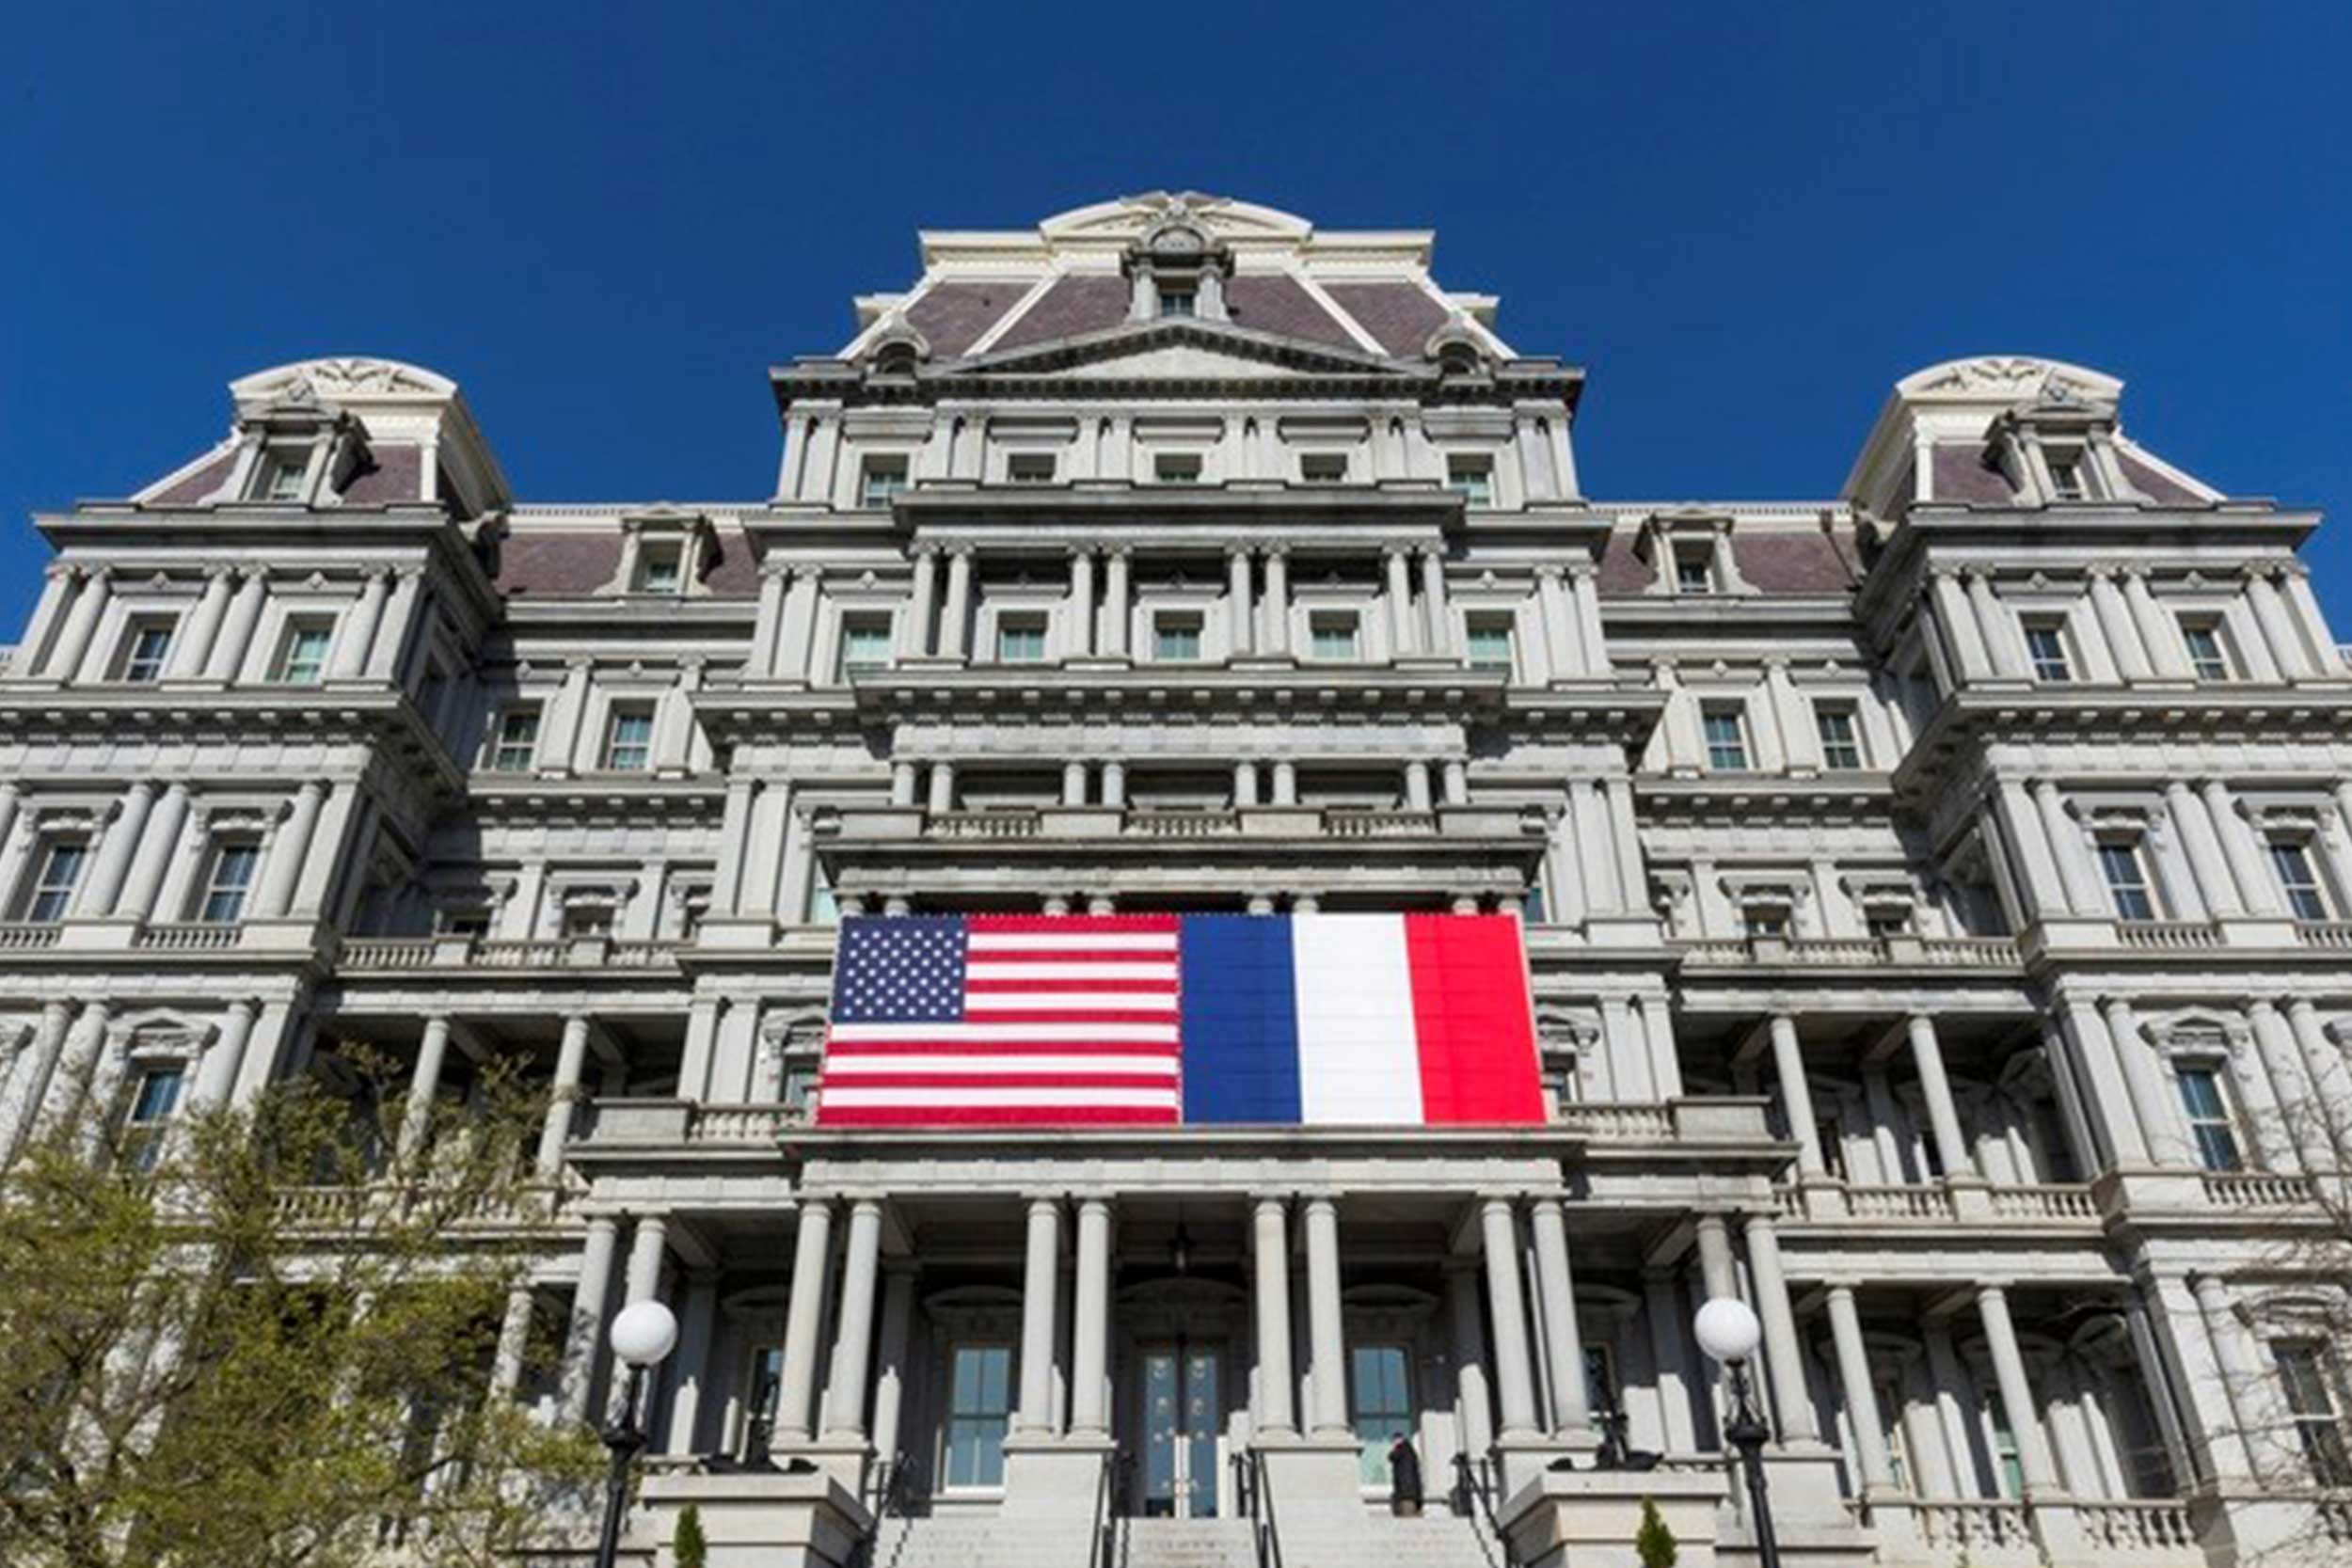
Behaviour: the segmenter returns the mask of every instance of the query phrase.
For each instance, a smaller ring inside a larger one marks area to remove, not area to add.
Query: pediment
[[[1218,323],[1199,321],[1136,323],[974,358],[958,367],[960,373],[1089,380],[1164,379],[1168,380],[1281,380],[1336,374],[1359,375],[1399,372],[1394,363],[1375,356]]]

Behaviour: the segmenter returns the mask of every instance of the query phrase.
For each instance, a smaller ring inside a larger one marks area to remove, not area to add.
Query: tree
[[[707,1568],[707,1544],[700,1522],[698,1507],[690,1503],[681,1510],[675,1528],[673,1541],[673,1554],[675,1568]]]
[[[1641,1519],[1634,1541],[1635,1551],[1644,1568],[1674,1568],[1678,1555],[1678,1543],[1652,1498],[1644,1497]]]
[[[270,1088],[250,1109],[195,1112],[153,1148],[121,1137],[103,1103],[60,1111],[61,1099],[89,1101],[87,1083],[52,1091],[47,1124],[0,1183],[0,1560],[18,1568],[342,1568],[392,1544],[423,1568],[489,1562],[572,1513],[598,1458],[590,1433],[544,1426],[490,1386],[498,1354],[544,1360],[551,1346],[514,1333],[506,1309],[525,1263],[494,1225],[550,1202],[521,1159],[537,1116],[510,1064],[485,1065],[467,1111],[438,1117],[437,1137],[403,1136],[400,1102],[379,1063],[347,1054],[341,1094],[315,1075]]]

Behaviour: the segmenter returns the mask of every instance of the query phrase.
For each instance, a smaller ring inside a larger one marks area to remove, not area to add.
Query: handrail
[[[1253,1540],[1259,1568],[1282,1568],[1282,1558],[1273,1494],[1262,1451],[1252,1449],[1250,1455],[1254,1475],[1251,1495],[1255,1507],[1253,1518]]]
[[[1088,1568],[1111,1568],[1114,1544],[1112,1534],[1114,1527],[1109,1510],[1116,1449],[1105,1449],[1102,1454],[1092,1524],[1090,1528]]]
[[[1493,1505],[1492,1492],[1497,1488],[1486,1473],[1489,1467],[1499,1465],[1499,1461],[1491,1454],[1476,1461],[1467,1453],[1456,1453],[1454,1461],[1457,1470],[1456,1494],[1466,1494],[1474,1503],[1473,1524],[1482,1515],[1501,1553],[1505,1568],[1520,1568],[1511,1542],[1501,1526]]]

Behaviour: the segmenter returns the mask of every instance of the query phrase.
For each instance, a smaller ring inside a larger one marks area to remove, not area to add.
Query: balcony
[[[2005,1499],[1916,1499],[1877,1501],[1867,1511],[1883,1537],[1899,1531],[1903,1515],[1931,1564],[1975,1564],[1979,1568],[2032,1568],[2078,1554],[2136,1568],[2201,1568],[2206,1561],[2190,1503],[2170,1498],[2082,1500],[2042,1504]]]
[[[2007,937],[1935,937],[1896,935],[1883,937],[1814,938],[1738,937],[1702,939],[1677,943],[1684,969],[1777,967],[1818,969],[1869,969],[1890,967],[2014,971],[2024,963],[2018,942]]]
[[[598,969],[675,972],[678,942],[664,941],[629,941],[599,936],[549,939],[508,940],[458,935],[425,937],[353,937],[342,940],[335,966],[345,974],[392,974],[432,970],[517,971]]]
[[[840,845],[1027,840],[1057,843],[1216,839],[1328,842],[1374,839],[1527,842],[1539,846],[1545,832],[1541,813],[1518,806],[1443,805],[1425,810],[1285,805],[1190,809],[1095,805],[1051,805],[930,812],[918,806],[852,805],[819,812],[816,831]]]
[[[317,1186],[286,1188],[275,1195],[274,1205],[278,1226],[291,1233],[346,1234],[380,1224],[413,1223],[421,1209],[437,1199],[429,1188],[400,1188],[379,1184],[369,1186]],[[561,1184],[485,1196],[452,1195],[445,1188],[438,1196],[444,1220],[456,1229],[482,1231],[544,1228],[566,1217],[576,1190]]]
[[[2103,1217],[2093,1188],[2088,1183],[1990,1184],[1979,1180],[1894,1184],[1859,1184],[1827,1178],[1776,1188],[1776,1203],[1782,1215],[1804,1223],[1861,1224],[1875,1227],[1896,1224],[2099,1227]]]

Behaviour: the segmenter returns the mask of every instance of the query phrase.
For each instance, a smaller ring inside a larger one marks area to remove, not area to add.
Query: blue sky
[[[314,353],[368,352],[416,360],[456,377],[524,499],[754,499],[771,487],[778,441],[764,368],[847,339],[851,293],[911,281],[917,225],[1009,227],[1121,192],[1189,186],[1292,209],[1326,226],[1434,226],[1444,282],[1501,293],[1507,338],[1586,366],[1592,378],[1576,436],[1586,490],[1598,497],[1811,498],[1832,494],[1892,380],[1925,362],[1980,351],[2047,353],[2124,376],[2126,425],[2152,448],[2227,489],[2333,509],[2351,505],[2352,6],[1420,6],[598,8],[595,6],[27,8],[0,65],[0,641],[30,606],[42,551],[27,513],[134,489],[217,436],[232,375]],[[2352,527],[2331,525],[2311,551],[2338,633],[2352,637]]]

